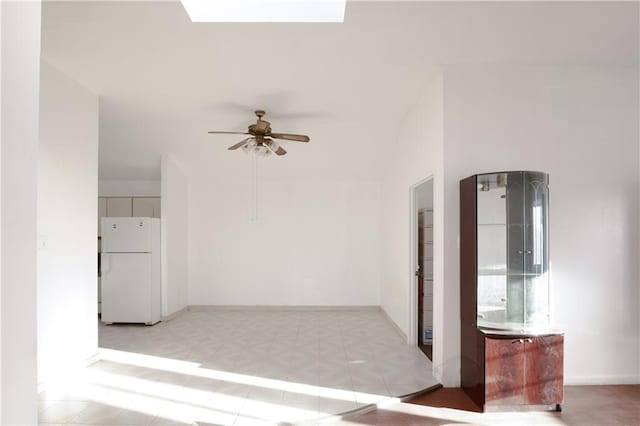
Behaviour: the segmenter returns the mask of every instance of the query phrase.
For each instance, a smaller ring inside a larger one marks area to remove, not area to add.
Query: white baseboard
[[[190,305],[187,310],[194,311],[379,311],[381,307],[373,305],[288,305]]]
[[[177,311],[166,316],[162,316],[161,319],[162,322],[165,322],[170,321],[174,319],[188,310],[189,308],[190,307],[186,306],[181,309]]]
[[[82,361],[74,366],[73,368],[65,370],[65,376],[59,377],[49,378],[49,381],[41,381],[37,383],[37,390],[38,394],[39,394],[47,390],[53,384],[54,388],[64,381],[66,381],[70,378],[81,375],[85,368],[100,360],[99,348],[97,352],[84,360],[84,365],[82,365]]]
[[[384,308],[380,307],[379,308],[383,315],[396,331],[403,339],[404,342],[407,342],[407,336],[402,330],[388,314],[385,310]]]
[[[99,350],[98,348],[98,352],[86,359],[85,364],[87,366],[89,366],[93,364],[101,359],[100,356]]]
[[[605,375],[601,376],[564,376],[564,384],[568,386],[577,385],[613,385],[636,384],[640,384],[640,375]]]

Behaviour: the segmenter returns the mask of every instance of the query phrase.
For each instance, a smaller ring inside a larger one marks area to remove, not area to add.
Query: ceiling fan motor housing
[[[262,120],[260,120],[255,124],[249,126],[249,131],[258,134],[264,135],[270,132],[270,122]]]

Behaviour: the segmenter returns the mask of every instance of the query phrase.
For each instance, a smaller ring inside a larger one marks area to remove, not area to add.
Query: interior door
[[[102,276],[102,321],[109,323],[119,322],[124,323],[146,323],[151,321],[151,255],[144,253],[102,253],[102,260],[103,267]]]

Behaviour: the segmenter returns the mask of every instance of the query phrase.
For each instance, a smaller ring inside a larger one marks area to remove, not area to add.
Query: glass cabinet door
[[[477,176],[476,210],[477,226],[477,322],[478,326],[501,328],[507,320],[508,280],[509,261],[507,240],[508,236],[508,222],[506,174],[486,174]]]
[[[506,190],[508,235],[507,242],[508,263],[507,284],[507,323],[503,327],[510,328],[520,327],[524,322],[524,250],[524,231],[525,217],[523,172],[509,172],[507,176]]]
[[[529,327],[545,327],[549,325],[549,289],[548,266],[548,177],[545,173],[524,172],[523,176],[525,215],[524,243],[524,323]]]
[[[534,172],[505,172],[477,175],[477,326],[501,329],[521,329],[529,327],[543,327],[548,325],[549,296],[548,285],[548,190],[546,174]]]

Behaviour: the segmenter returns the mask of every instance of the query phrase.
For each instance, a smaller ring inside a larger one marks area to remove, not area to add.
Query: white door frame
[[[432,180],[433,190],[433,215],[434,219],[433,246],[433,304],[433,343],[432,362],[434,375],[438,375],[442,361],[442,309],[443,305],[442,278],[443,265],[442,234],[442,205],[440,201],[441,191],[437,186],[439,179],[432,173],[410,186],[410,218],[410,244],[409,281],[410,285],[409,292],[409,332],[407,338],[407,343],[414,346],[418,344],[417,330],[418,314],[417,310],[418,300],[418,287],[415,273],[417,266],[418,240],[418,234],[417,230],[418,224],[417,199],[416,193],[418,186]]]

